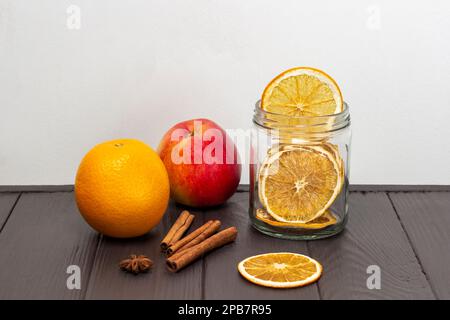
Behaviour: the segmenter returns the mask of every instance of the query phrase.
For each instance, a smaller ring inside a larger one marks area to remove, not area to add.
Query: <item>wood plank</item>
[[[50,192],[71,192],[75,189],[73,185],[0,185],[0,193],[17,192],[34,192],[32,193],[43,192],[47,193]]]
[[[352,184],[349,188],[350,191],[361,192],[415,192],[419,191],[432,192],[446,192],[450,191],[450,185],[370,185],[356,184]]]
[[[78,213],[72,193],[59,193],[43,194],[30,193],[22,194],[0,237],[0,295],[0,299],[78,299],[83,297],[87,284],[95,250],[98,240],[97,234],[91,230]],[[68,276],[66,272],[68,265],[78,265],[81,270],[81,290],[69,290],[65,284]]]
[[[248,214],[248,193],[236,193],[226,204],[220,207],[211,209],[205,212],[205,220],[218,219],[223,222],[223,228],[235,225],[238,229],[238,237],[235,243],[228,245],[209,254],[204,258],[205,267],[204,298],[209,299],[285,299],[320,299],[316,284],[301,288],[285,290],[265,288],[254,285],[242,278],[237,271],[238,262],[249,256],[270,252],[280,252],[284,251],[308,254],[306,242],[302,242],[277,239],[264,235],[250,226]]]
[[[416,192],[412,193],[390,193],[389,195],[417,254],[419,259],[435,293],[441,299],[450,299],[450,276],[449,272],[450,258],[449,243],[450,245],[450,192],[435,192],[429,193]]]
[[[3,228],[20,194],[21,193],[9,193],[5,194],[0,194],[0,233]]]
[[[160,251],[160,242],[180,213],[183,209],[171,203],[165,216],[160,224],[146,236],[133,239],[115,239],[103,237],[98,249],[86,297],[88,299],[200,299],[202,291],[202,261],[197,262],[180,272],[175,274],[168,271],[165,264],[165,258]],[[149,273],[136,275],[125,273],[118,268],[119,261],[131,254],[146,254],[155,264]],[[191,230],[199,226],[204,222],[201,212],[194,210],[189,211],[196,215]]]
[[[322,299],[431,299],[435,298],[428,282],[414,253],[386,193],[351,193],[349,200],[349,220],[346,230],[337,237],[310,242],[309,247],[312,256],[322,263],[324,267],[324,273],[319,282],[319,287]],[[369,276],[366,272],[369,265],[376,265],[380,267],[381,273],[381,289],[368,289],[366,283]]]

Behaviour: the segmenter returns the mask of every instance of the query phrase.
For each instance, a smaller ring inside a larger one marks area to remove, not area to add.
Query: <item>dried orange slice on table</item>
[[[336,114],[343,111],[344,105],[341,92],[335,80],[330,76],[321,70],[309,67],[297,67],[286,71],[277,76],[266,86],[261,99],[261,107],[263,110],[278,114],[290,116],[319,116]]]
[[[291,288],[304,286],[314,282],[320,278],[323,269],[320,263],[313,259],[307,256],[299,254],[282,252],[283,253],[270,253],[253,256],[241,261],[238,265],[238,270],[243,277],[249,281],[258,285],[275,288]]]
[[[295,145],[281,147],[278,152],[272,152],[262,164],[259,175],[259,192],[260,200],[267,212],[277,221],[291,223],[307,223],[323,215],[332,204],[339,194],[342,188],[344,176],[343,177],[341,166],[332,153],[321,147],[315,147]]]

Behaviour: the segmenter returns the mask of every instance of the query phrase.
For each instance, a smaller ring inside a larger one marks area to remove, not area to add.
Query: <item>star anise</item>
[[[122,260],[119,264],[120,269],[129,272],[136,274],[144,272],[146,272],[152,267],[153,263],[147,256],[143,255],[137,255],[133,254],[127,259]]]

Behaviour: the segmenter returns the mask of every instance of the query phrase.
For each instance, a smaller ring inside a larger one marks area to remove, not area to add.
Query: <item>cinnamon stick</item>
[[[210,237],[196,245],[181,252],[167,259],[167,266],[170,271],[176,272],[183,268],[200,257],[204,254],[217,248],[234,241],[237,236],[237,229],[234,227],[230,227]]]
[[[166,252],[167,252],[168,256],[173,255],[176,251],[176,253],[184,251],[188,248],[192,247],[201,242],[215,233],[220,229],[221,223],[218,219],[214,221],[209,221],[199,228],[187,236],[181,239],[169,247]]]
[[[185,209],[179,216],[169,231],[160,244],[163,251],[167,250],[168,247],[179,240],[190,226],[195,216],[191,214]]]

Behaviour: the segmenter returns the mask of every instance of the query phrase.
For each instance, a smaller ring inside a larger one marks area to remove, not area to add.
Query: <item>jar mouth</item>
[[[344,110],[339,113],[329,115],[315,116],[299,116],[295,115],[293,116],[271,112],[264,110],[260,107],[261,100],[258,100],[255,105],[253,120],[254,123],[264,128],[271,129],[283,130],[312,133],[323,133],[330,132],[342,129],[346,127],[350,124],[350,116],[348,103],[344,102]]]

